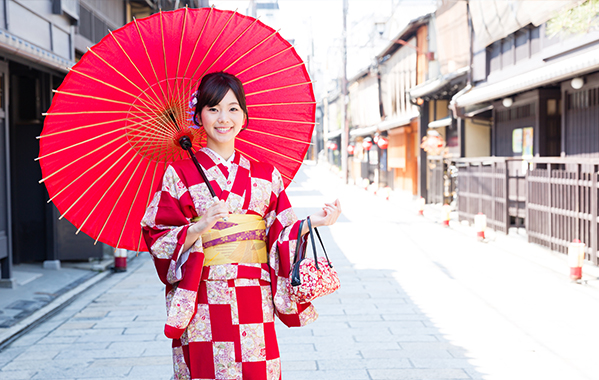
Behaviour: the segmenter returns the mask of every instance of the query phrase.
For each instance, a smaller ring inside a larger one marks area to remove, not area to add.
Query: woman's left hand
[[[325,205],[322,209],[322,211],[312,214],[310,217],[312,224],[315,227],[328,226],[332,225],[336,222],[342,211],[339,199],[337,199],[332,203],[325,203]]]

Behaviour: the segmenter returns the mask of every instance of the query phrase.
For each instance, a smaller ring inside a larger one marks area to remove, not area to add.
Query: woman
[[[315,320],[317,315],[312,305],[295,303],[290,300],[285,281],[289,274],[300,225],[289,203],[281,176],[271,164],[252,162],[235,151],[235,138],[248,124],[248,115],[243,86],[235,76],[222,72],[205,75],[199,86],[194,121],[206,131],[207,143],[196,155],[219,199],[214,201],[192,160],[175,161],[166,171],[162,183],[147,210],[142,223],[145,240],[153,257],[160,279],[166,284],[167,318],[165,333],[173,342],[175,379],[212,379],[277,380],[281,378],[280,361],[274,326],[274,313],[288,326],[303,326]],[[310,216],[314,227],[334,224],[341,212],[338,200]]]

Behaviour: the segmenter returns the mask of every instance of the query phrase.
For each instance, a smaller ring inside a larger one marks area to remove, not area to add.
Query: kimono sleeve
[[[197,294],[202,272],[204,260],[201,237],[184,253],[183,248],[190,223],[190,219],[197,216],[194,205],[186,185],[182,182],[175,169],[169,166],[165,173],[160,187],[154,196],[141,222],[144,239],[151,254],[160,279],[166,286],[167,314],[167,321],[165,327],[165,335],[170,338],[177,339],[181,336],[196,311],[197,299]]]
[[[311,303],[296,303],[291,300],[287,283],[296,246],[300,223],[295,214],[288,199],[280,173],[274,168],[272,176],[272,192],[269,206],[265,216],[269,248],[269,257],[271,285],[276,314],[283,323],[289,327],[303,326],[316,320],[318,315]]]
[[[202,252],[201,237],[186,253],[182,251],[191,218],[197,216],[193,202],[186,186],[182,181],[174,168],[170,165],[165,172],[161,185],[147,209],[141,223],[144,239],[154,260],[158,274],[162,282],[166,284],[172,284],[182,280],[183,274],[182,267],[188,259],[191,252],[195,251]]]

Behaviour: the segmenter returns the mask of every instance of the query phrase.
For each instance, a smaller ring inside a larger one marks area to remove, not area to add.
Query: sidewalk
[[[472,229],[453,222],[451,228],[443,228],[431,212],[420,218],[413,203],[392,199],[388,201],[354,186],[345,186],[321,166],[305,165],[287,191],[298,216],[305,217],[318,209],[322,203],[340,197],[343,213],[335,227],[319,229],[341,281],[341,290],[314,303],[321,317],[315,323],[299,329],[277,325],[284,380],[398,379],[579,380],[596,378],[598,371],[595,344],[599,334],[593,327],[593,316],[599,315],[599,292],[590,276],[588,284],[574,284],[568,280],[568,267],[561,268],[561,256],[527,243],[523,239],[499,236],[486,243],[478,242]],[[0,352],[0,379],[18,379],[128,379],[169,380],[172,375],[170,344],[163,334],[164,312],[163,286],[158,280],[148,254],[142,254],[130,264],[127,273],[110,274],[83,292],[67,306],[20,337]]]
[[[110,274],[110,267],[114,265],[114,258],[109,254],[101,260],[95,260],[87,262],[63,262],[60,269],[48,269],[42,267],[42,263],[21,264],[13,266],[13,277],[17,285],[13,288],[0,288],[0,348],[7,344],[17,336],[33,326],[46,317],[67,304],[81,292]]]

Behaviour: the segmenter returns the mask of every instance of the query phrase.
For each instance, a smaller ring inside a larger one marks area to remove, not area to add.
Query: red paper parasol
[[[275,31],[257,20],[234,12],[211,9],[184,9],[171,12],[161,12],[147,18],[134,21],[111,33],[89,50],[71,70],[57,91],[46,117],[40,144],[40,162],[45,185],[60,213],[86,234],[111,246],[139,251],[147,250],[141,238],[140,220],[168,164],[188,157],[177,143],[183,135],[189,136],[195,150],[205,145],[205,133],[191,122],[193,95],[203,75],[217,71],[225,71],[238,76],[244,85],[249,113],[249,127],[237,137],[236,149],[250,159],[271,163],[277,167],[287,185],[300,167],[311,138],[315,117],[315,103],[311,82],[303,63],[290,44]]]

